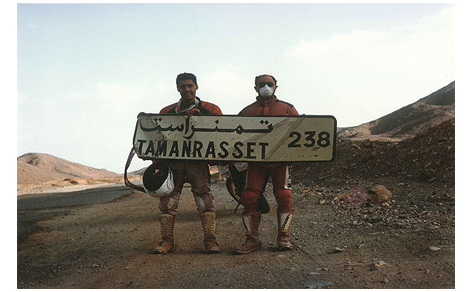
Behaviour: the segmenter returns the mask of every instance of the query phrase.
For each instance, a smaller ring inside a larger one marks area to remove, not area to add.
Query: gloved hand
[[[201,113],[199,109],[195,108],[193,108],[188,110],[187,109],[186,114],[189,116],[191,116],[195,114],[195,113],[199,114]]]

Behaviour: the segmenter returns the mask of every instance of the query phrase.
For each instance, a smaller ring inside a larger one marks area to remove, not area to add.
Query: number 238
[[[328,147],[330,144],[330,133],[329,133],[325,131],[318,133],[317,138],[318,138],[317,142],[315,139],[316,133],[316,131],[305,131],[304,136],[304,141],[302,140],[303,136],[301,133],[297,132],[291,132],[289,136],[290,138],[294,138],[289,144],[288,146],[289,148],[306,146],[304,147],[312,147],[316,145],[320,147]]]

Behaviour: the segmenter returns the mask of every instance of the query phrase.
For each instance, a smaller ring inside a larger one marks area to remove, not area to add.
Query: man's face
[[[266,84],[273,88],[274,92],[273,93],[274,95],[277,88],[277,87],[275,84],[275,82],[271,76],[263,76],[259,78],[255,87],[254,87],[256,91],[257,92],[259,93],[260,88],[264,87]],[[261,85],[263,86],[260,86]],[[271,85],[273,86],[270,86]]]
[[[183,101],[186,103],[191,103],[195,100],[197,88],[199,87],[190,79],[186,80],[182,80],[178,81],[177,89],[181,96]]]

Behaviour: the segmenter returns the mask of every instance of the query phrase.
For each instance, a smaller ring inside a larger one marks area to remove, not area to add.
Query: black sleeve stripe
[[[254,105],[255,104],[257,103],[255,102],[253,102],[253,103],[247,106],[240,111],[240,113],[247,109],[248,108]]]
[[[292,108],[295,107],[291,104],[287,102],[280,100],[277,99],[277,102],[281,102],[288,105],[291,109]]]

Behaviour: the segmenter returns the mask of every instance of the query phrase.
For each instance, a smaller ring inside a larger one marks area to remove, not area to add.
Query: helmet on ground
[[[172,172],[170,168],[166,163],[159,161],[150,165],[145,171],[143,175],[143,186],[145,191],[151,196],[159,198],[169,194],[173,191],[174,187],[173,176]]]

